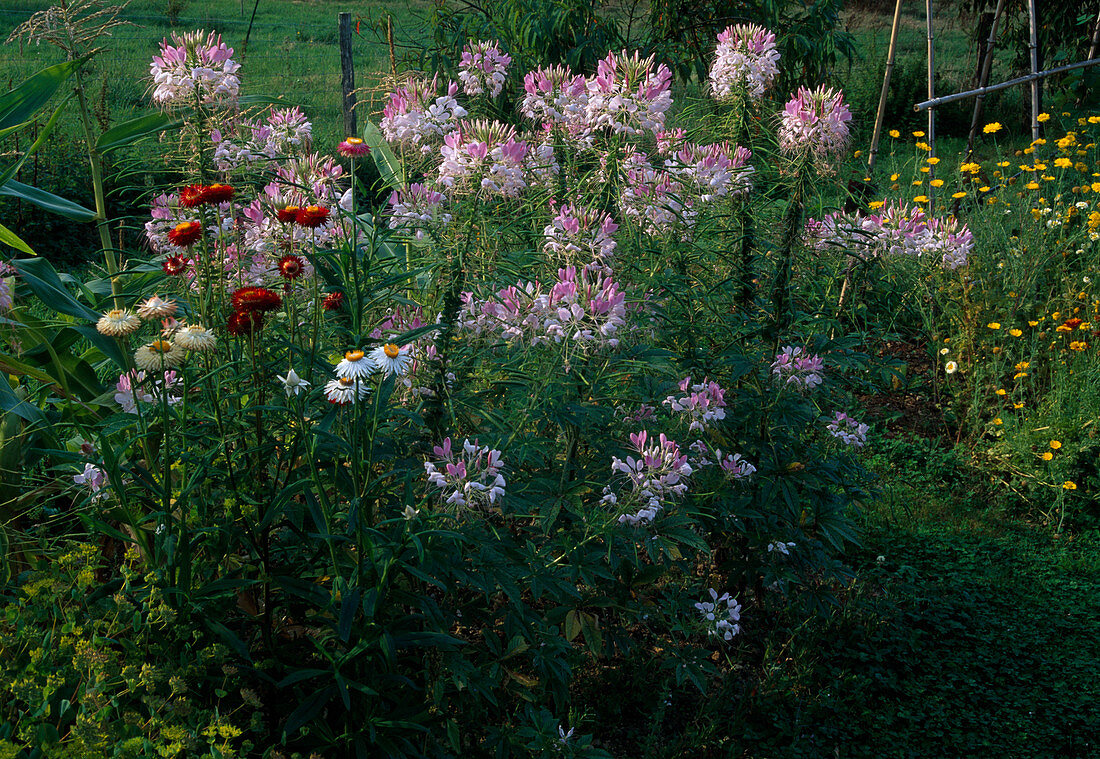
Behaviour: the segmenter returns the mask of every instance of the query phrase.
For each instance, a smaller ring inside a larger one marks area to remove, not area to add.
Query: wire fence
[[[162,38],[177,30],[205,29],[219,32],[234,51],[234,57],[240,64],[241,94],[277,96],[306,110],[322,143],[342,139],[340,50],[338,42],[337,5],[326,6],[326,11],[278,22],[256,20],[250,27],[247,12],[238,18],[232,5],[226,3],[228,16],[181,17],[170,27],[164,15],[125,13],[119,17],[130,23],[99,42],[103,50],[86,66],[96,97],[97,114],[102,124],[113,123],[151,111],[149,66]],[[380,28],[383,17],[375,11],[372,15],[356,15],[352,46],[357,87],[368,90],[360,95],[362,115],[381,106],[381,91],[390,77],[390,51]],[[43,68],[63,60],[62,52],[46,44],[38,45],[19,40],[0,45],[0,87],[11,88]],[[4,38],[38,8],[32,7],[21,10],[0,9],[0,33]],[[403,23],[400,36],[407,38],[416,32]]]

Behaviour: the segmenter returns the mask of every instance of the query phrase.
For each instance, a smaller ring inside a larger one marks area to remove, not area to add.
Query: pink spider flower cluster
[[[449,224],[453,216],[442,209],[447,199],[445,195],[423,184],[411,183],[405,189],[392,191],[389,199],[390,209],[389,229],[402,229],[412,233],[418,240],[424,238],[428,230],[434,226]]]
[[[835,249],[857,252],[861,255],[884,257],[902,255],[937,261],[943,268],[952,270],[966,265],[974,244],[974,238],[968,226],[951,217],[945,219],[929,216],[920,208],[892,202],[875,214],[835,212],[820,220],[808,220],[806,230],[806,240],[809,245],[819,251]]]
[[[686,493],[688,487],[686,479],[694,473],[687,456],[681,452],[679,445],[662,434],[655,440],[650,440],[647,431],[630,434],[630,442],[638,456],[627,456],[625,460],[612,457],[611,472],[625,475],[628,486],[617,493],[610,485],[605,487],[601,503],[626,511],[618,517],[618,523],[633,526],[643,526],[652,522],[662,510]]]
[[[172,34],[171,43],[166,39],[162,41],[159,55],[154,56],[149,69],[154,83],[153,99],[158,105],[187,107],[199,104],[235,107],[239,95],[240,83],[237,72],[241,66],[232,59],[233,49],[226,46],[219,34],[196,31],[180,35]]]
[[[214,129],[210,134],[215,147],[214,161],[217,168],[222,171],[228,171],[238,167],[290,155],[308,152],[312,146],[312,125],[299,108],[295,107],[283,109],[272,109],[265,121],[241,121],[231,130]]]
[[[110,485],[107,475],[97,466],[90,463],[86,463],[83,471],[73,476],[73,480],[74,484],[83,486],[89,490],[91,495],[93,503],[107,496],[106,488]]]
[[[613,237],[619,228],[610,214],[600,212],[570,204],[562,206],[553,220],[543,231],[543,251],[548,255],[569,261],[574,261],[579,258],[598,261],[606,263],[613,257],[617,244]]]
[[[807,354],[801,347],[786,346],[776,356],[771,366],[771,373],[783,384],[797,388],[812,389],[823,383],[823,361],[820,356]]]
[[[754,98],[760,98],[777,78],[780,55],[776,48],[775,35],[766,29],[754,24],[730,26],[718,35],[716,57],[709,74],[710,89],[716,99],[726,99],[742,93]]]
[[[869,430],[868,425],[857,421],[844,412],[836,411],[832,421],[828,424],[826,429],[831,436],[850,446],[857,447],[862,447],[866,444],[867,434]]]
[[[461,447],[455,451],[450,436],[443,441],[442,445],[433,447],[434,461],[428,461],[424,464],[428,483],[438,488],[445,503],[460,507],[493,506],[504,496],[506,483],[502,473],[501,452],[466,439]]]
[[[390,100],[384,108],[380,126],[385,140],[419,146],[424,153],[432,151],[431,142],[447,135],[458,128],[459,121],[467,115],[466,109],[459,105],[454,96],[458,91],[458,85],[452,81],[448,83],[445,94],[438,95],[438,75],[429,80],[412,79],[389,95]]]
[[[704,204],[725,196],[745,194],[751,190],[754,170],[748,163],[752,156],[751,150],[742,146],[732,146],[727,142],[713,144],[699,145],[692,143],[683,143],[670,151],[671,155],[665,162],[665,169],[672,174]]]
[[[756,472],[756,468],[739,454],[726,453],[702,440],[697,440],[688,447],[694,453],[694,458],[689,460],[697,467],[702,468],[716,465],[729,480],[736,481],[746,479]]]
[[[655,55],[642,59],[637,51],[631,57],[625,50],[618,54],[612,53],[598,63],[596,75],[587,81],[588,95],[585,120],[589,128],[596,130],[605,128],[615,134],[638,135],[663,129],[666,112],[672,104],[670,70],[662,64],[654,68]]]
[[[577,137],[588,130],[585,123],[588,101],[588,86],[584,75],[574,75],[568,66],[551,66],[546,68],[539,68],[527,74],[524,79],[525,94],[520,107],[524,116],[547,126],[560,126]]]
[[[849,136],[849,123],[853,117],[844,101],[842,93],[822,85],[813,91],[801,86],[796,94],[786,105],[782,114],[778,137],[781,150],[788,154],[810,154],[819,159],[824,159],[841,151],[847,143]]]
[[[475,96],[487,92],[492,99],[498,97],[502,90],[508,67],[512,60],[510,56],[502,52],[496,42],[480,41],[473,44],[467,44],[462,53],[458,68],[459,72],[458,76],[466,95]]]
[[[729,641],[741,631],[739,623],[742,606],[727,593],[719,596],[714,589],[708,589],[711,600],[697,602],[694,606],[700,613],[707,626],[708,635],[714,635],[722,637],[725,641]]]
[[[689,432],[701,432],[712,422],[725,419],[725,409],[724,390],[715,382],[692,383],[692,378],[689,374],[678,385],[680,391],[683,395],[670,395],[662,402],[672,411],[689,419]]]
[[[132,371],[120,374],[117,381],[114,399],[119,405],[124,413],[135,415],[139,413],[139,404],[160,404],[163,395],[167,393],[165,399],[168,405],[174,405],[182,399],[182,381],[174,370],[165,371],[161,377],[154,379],[152,375],[147,376],[145,371]]]
[[[483,190],[490,194],[516,197],[528,186],[525,177],[525,160],[529,154],[527,141],[517,140],[514,128],[496,121],[478,121],[462,122],[458,128],[447,135],[441,148],[442,162],[439,168],[439,184],[451,189]]]

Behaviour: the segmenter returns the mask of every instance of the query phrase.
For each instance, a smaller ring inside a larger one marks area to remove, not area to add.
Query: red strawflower
[[[202,202],[212,204],[219,204],[231,200],[235,193],[235,189],[231,186],[220,183],[215,183],[208,186],[203,189]]]
[[[349,137],[338,145],[338,152],[345,157],[359,157],[369,155],[371,151],[361,138]]]
[[[328,311],[332,311],[340,309],[344,300],[344,294],[338,291],[327,294],[322,303],[322,309]]]
[[[170,242],[177,247],[187,247],[194,243],[202,234],[202,227],[200,223],[193,221],[186,221],[178,224],[166,234]]]
[[[179,203],[181,207],[188,208],[192,208],[202,204],[203,200],[204,186],[193,184],[185,187],[180,190],[179,197]]]
[[[298,210],[294,220],[298,224],[304,227],[311,228],[315,228],[322,225],[327,219],[330,214],[329,210],[321,206],[312,205]]]
[[[278,263],[279,270],[283,277],[288,280],[292,280],[302,276],[305,270],[305,266],[303,261],[298,255],[288,254],[280,259]]]
[[[162,267],[165,273],[170,276],[178,276],[185,273],[190,259],[181,254],[168,256],[162,264]]]
[[[263,325],[263,314],[258,311],[238,311],[233,312],[228,319],[226,327],[227,332],[232,335],[239,336],[254,334],[260,331]]]
[[[282,208],[277,208],[276,213],[277,217],[280,222],[289,223],[294,222],[297,215],[300,210],[298,206],[289,205]]]
[[[273,291],[266,288],[253,286],[245,286],[232,293],[231,300],[234,310],[241,312],[263,312],[277,309],[281,304],[281,297]]]

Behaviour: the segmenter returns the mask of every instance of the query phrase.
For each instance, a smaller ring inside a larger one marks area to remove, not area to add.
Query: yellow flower
[[[1049,113],[1042,113],[1037,116],[1037,120],[1042,123],[1047,121],[1051,118]]]
[[[898,180],[900,175],[896,173],[895,173],[890,176],[890,180],[889,181],[893,182]]]
[[[996,165],[1002,168],[1008,167],[1010,164],[1010,162],[1006,160],[1001,162],[1000,162]]]
[[[1090,186],[1091,190],[1096,193],[1100,193],[1100,182],[1095,182],[1097,183],[1092,183]]]
[[[1018,372],[1018,373],[1014,375],[1013,379],[1018,380],[1028,376],[1027,372]]]
[[[983,128],[983,132],[987,134],[997,133],[996,132],[1002,129],[1001,124],[997,122],[992,122],[994,123],[986,124]]]
[[[926,162],[931,165],[935,165],[939,163],[941,159],[933,156],[926,159]]]
[[[1063,169],[1072,167],[1073,163],[1069,158],[1061,157],[1055,159],[1054,164],[1058,168],[1063,168]]]
[[[1062,488],[1065,490],[1077,490],[1077,485],[1072,481],[1068,481],[1068,480],[1063,483]]]
[[[1057,440],[1050,440],[1049,445],[1051,449],[1056,450],[1060,449],[1062,447],[1062,443]]]
[[[986,193],[988,193],[991,189],[991,187],[987,186],[983,186],[979,188],[979,192]]]
[[[1001,388],[1000,388],[995,391],[995,395],[1001,396],[1005,396],[1007,393],[1005,389]]]
[[[1014,328],[1009,330],[1009,334],[1014,337],[1019,337],[1022,335],[1022,331],[1018,328]]]
[[[1030,327],[1034,327],[1038,325],[1039,321],[1030,320],[1029,319],[1028,324]]]
[[[966,197],[967,193],[962,191],[954,193],[951,197],[954,199],[959,199],[965,197]]]
[[[922,142],[917,142],[915,146],[919,149],[927,152],[931,152],[931,147],[928,143]]]
[[[871,210],[875,210],[881,207],[885,204],[885,201],[873,201],[868,204],[868,208]]]
[[[943,186],[944,183],[943,180],[938,179],[934,179],[930,181],[930,185],[937,188]]]
[[[998,330],[1001,328],[1001,324],[997,322],[991,322],[987,324],[987,327],[992,330]]]
[[[1051,461],[1053,458],[1053,454],[1049,451],[1045,451],[1041,456],[1042,460],[1047,461]]]
[[[1030,362],[1026,361],[1022,361],[1017,363],[1014,368],[1018,371],[1022,371],[1030,367]]]
[[[923,180],[914,180],[912,183],[913,186],[922,186],[923,184]]]
[[[919,203],[925,203],[929,202],[929,198],[923,195],[919,195],[914,198],[914,202]]]
[[[1026,189],[1033,190],[1037,189],[1041,186],[1039,184],[1033,181],[1034,182],[1029,182],[1025,187]]]
[[[1016,402],[1013,404],[1013,408],[1018,410],[1019,409],[1023,408],[1024,404],[1023,402]]]
[[[993,419],[993,424],[998,426],[1003,424],[1002,418],[998,417]]]
[[[895,139],[900,137],[900,132],[895,129],[891,129],[893,130],[889,130],[888,134],[891,138],[895,138]]]
[[[1080,352],[1085,350],[1088,346],[1086,342],[1080,341],[1070,341],[1069,348],[1074,351]]]
[[[912,135],[917,138],[921,138],[925,136],[925,132],[921,131],[913,131]]]

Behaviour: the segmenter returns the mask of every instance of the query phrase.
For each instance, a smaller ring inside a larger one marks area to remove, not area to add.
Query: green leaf
[[[175,118],[164,113],[157,112],[126,121],[113,127],[102,134],[96,142],[96,150],[102,154],[121,147],[127,146],[145,137],[156,135],[163,131],[179,128],[184,123],[183,119]]]
[[[18,86],[0,97],[0,138],[10,131],[25,125],[47,103],[56,91],[85,61],[86,57],[73,61],[69,61],[51,66],[35,74]]]
[[[43,258],[14,260],[12,264],[18,270],[24,281],[43,302],[54,310],[86,321],[97,322],[100,315],[75,299],[64,286],[50,262]]]
[[[0,224],[0,242],[9,245],[9,246],[29,255],[33,256],[37,255],[25,242],[14,233],[6,227]]]
[[[15,176],[27,159],[44,144],[56,125],[65,106],[72,94],[57,107],[49,120],[42,129],[36,139],[20,158],[0,174],[0,185],[6,185],[11,178]]]
[[[69,219],[76,221],[92,221],[97,217],[95,212],[69,200],[44,190],[11,179],[0,187],[0,195],[15,197],[26,201]]]
[[[371,149],[371,155],[385,185],[395,190],[400,190],[404,185],[403,177],[404,173],[400,162],[384,139],[379,129],[373,122],[367,121],[363,131],[363,140]]]

